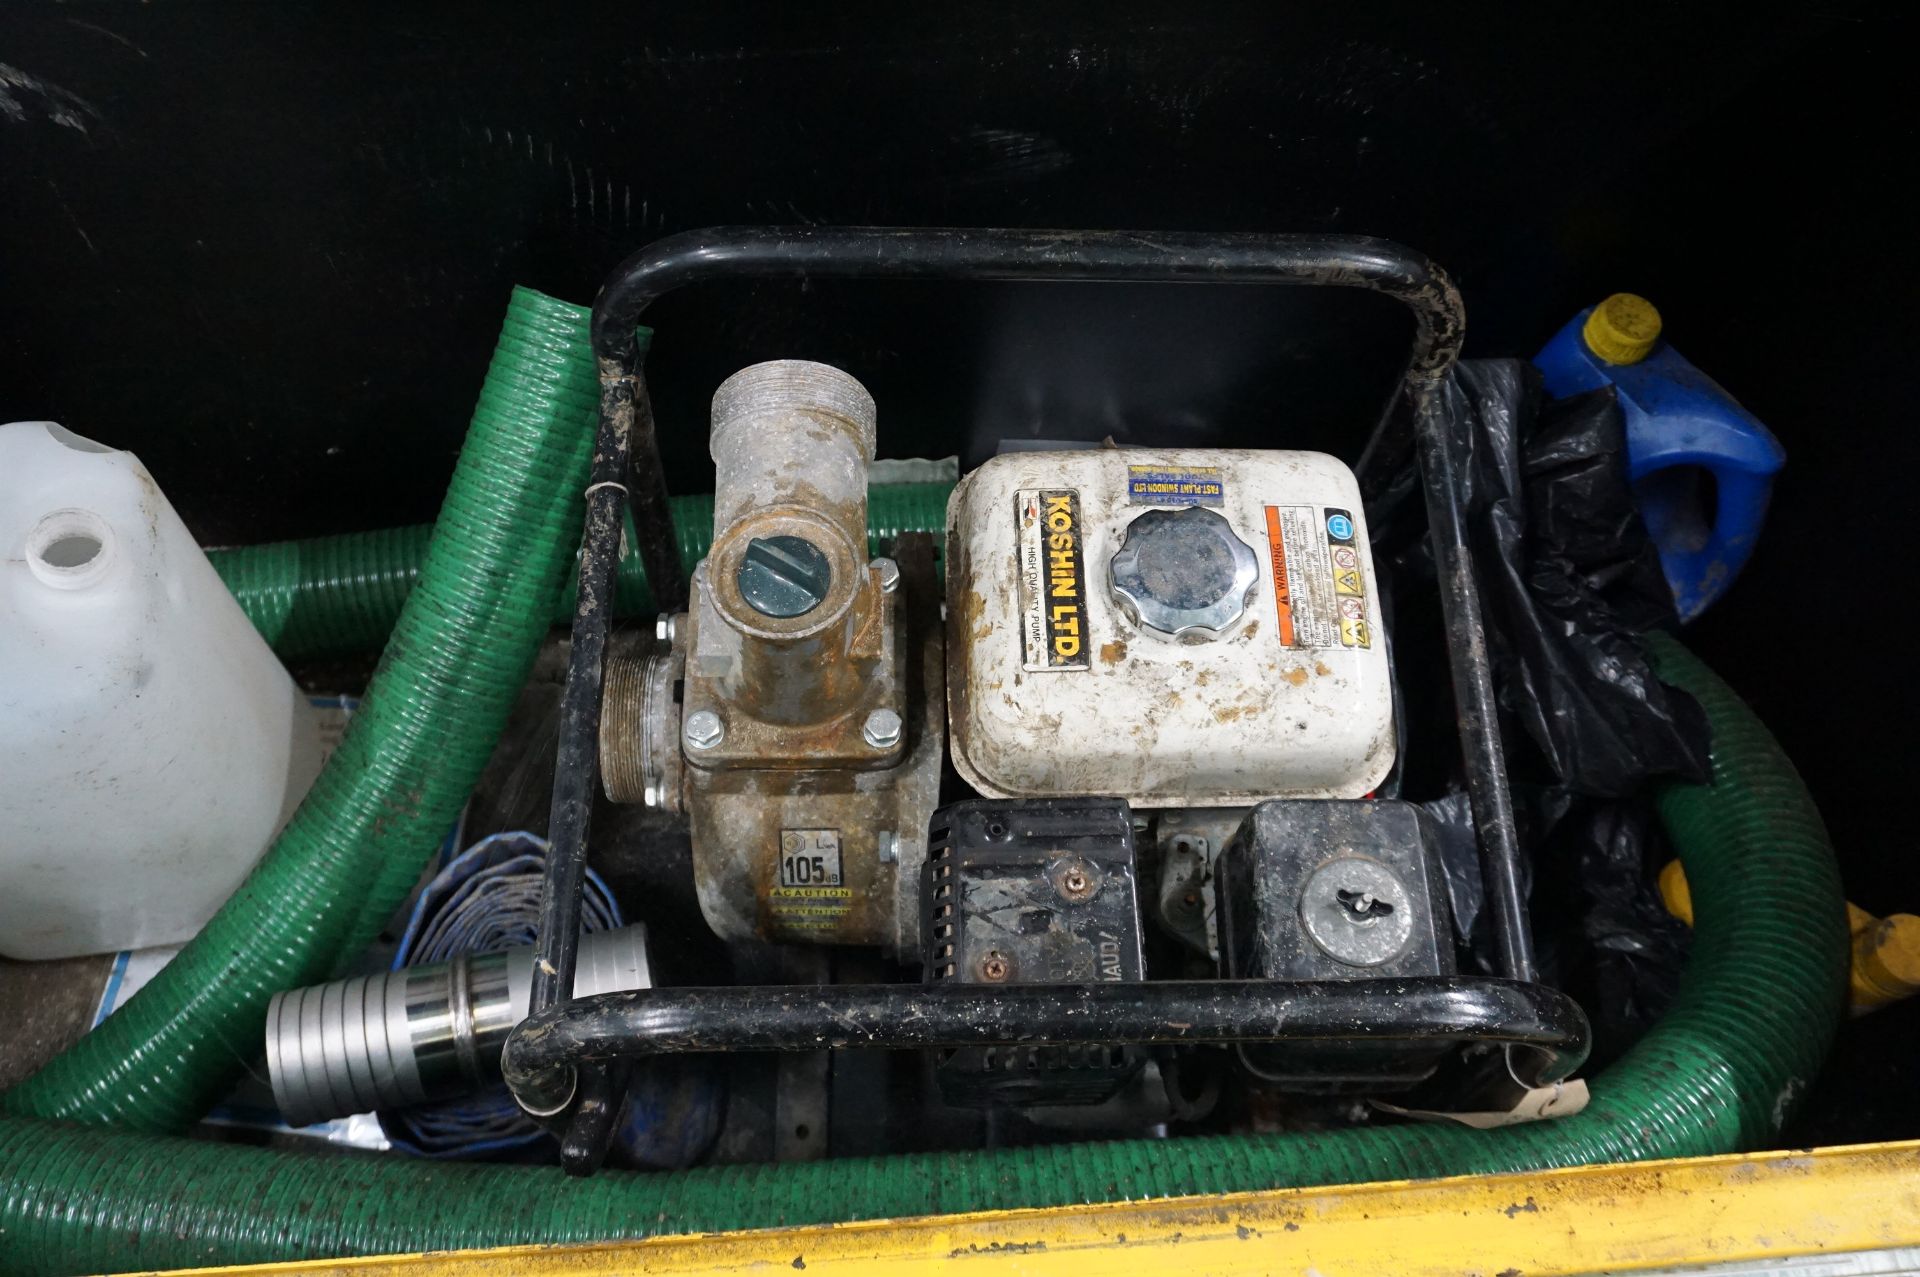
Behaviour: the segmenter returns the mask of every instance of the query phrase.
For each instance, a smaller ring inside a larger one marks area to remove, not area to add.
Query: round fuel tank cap
[[[1175,510],[1155,509],[1142,513],[1128,525],[1123,544],[1109,562],[1110,589],[1116,604],[1130,619],[1148,631],[1190,642],[1216,638],[1243,615],[1253,595],[1259,568],[1254,551],[1236,535],[1226,520],[1212,509],[1194,506]]]

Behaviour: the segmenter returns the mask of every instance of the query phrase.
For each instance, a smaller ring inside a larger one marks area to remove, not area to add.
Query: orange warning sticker
[[[1329,507],[1264,506],[1280,644],[1287,647],[1317,649],[1372,646],[1367,619],[1365,574],[1355,521],[1348,511]]]
[[[1270,549],[1279,636],[1282,646],[1295,646],[1295,637],[1285,544],[1277,507],[1269,506],[1264,509]]]

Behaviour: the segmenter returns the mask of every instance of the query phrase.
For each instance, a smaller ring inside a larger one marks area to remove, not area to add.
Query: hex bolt
[[[718,714],[710,710],[699,710],[687,716],[683,726],[683,738],[690,749],[705,750],[715,748],[723,741],[725,734],[724,724]]]
[[[879,557],[872,560],[869,565],[870,569],[878,573],[881,588],[884,594],[896,593],[900,583],[900,570],[896,561],[887,557]]]
[[[867,717],[863,727],[863,740],[874,749],[890,749],[900,742],[903,725],[900,715],[889,707],[873,710]]]
[[[987,982],[999,983],[1007,980],[1011,972],[1011,964],[999,951],[989,951],[980,961],[977,968],[980,979]]]
[[[882,863],[896,863],[898,858],[898,834],[893,831],[879,831],[877,838],[877,859]]]
[[[676,617],[672,614],[662,613],[656,618],[655,635],[657,642],[672,643],[677,637],[678,626]]]
[[[779,619],[798,617],[813,611],[825,600],[832,586],[832,566],[825,553],[810,541],[800,536],[777,535],[753,538],[748,544],[736,571],[736,584],[742,597],[757,613]]]

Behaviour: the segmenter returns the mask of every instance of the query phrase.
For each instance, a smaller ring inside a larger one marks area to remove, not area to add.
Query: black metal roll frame
[[[608,1061],[670,1051],[817,1049],[821,1042],[897,1047],[1005,1043],[1453,1039],[1536,1047],[1524,1069],[1542,1080],[1566,1075],[1585,1055],[1586,1019],[1566,996],[1537,984],[1486,636],[1455,480],[1460,463],[1438,393],[1464,338],[1464,309],[1452,281],[1426,257],[1388,240],[1353,236],[880,228],[743,227],[702,230],[663,238],[633,255],[612,274],[595,302],[591,330],[601,388],[568,674],[562,701],[547,864],[529,1016],[509,1037],[503,1066],[520,1104],[562,1135],[563,1162],[580,1174],[598,1165],[610,1126]],[[765,276],[1071,282],[1239,283],[1358,288],[1397,299],[1415,321],[1410,357],[1356,467],[1364,497],[1378,497],[1411,452],[1417,459],[1436,561],[1467,784],[1503,979],[1314,982],[1159,982],[1123,987],[892,986],[791,989],[656,989],[570,1001],[597,755],[598,725],[622,520],[631,505],[641,557],[660,607],[678,611],[687,599],[635,329],[648,306],[676,288],[723,278]],[[1066,1015],[1068,1007],[1098,1008],[1093,1017]],[[1390,984],[1405,1000],[1380,1000]]]

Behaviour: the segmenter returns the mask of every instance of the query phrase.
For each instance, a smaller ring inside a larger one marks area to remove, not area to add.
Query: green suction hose
[[[516,289],[460,458],[413,589],[399,609],[398,623],[360,710],[310,794],[255,871],[191,944],[119,1012],[0,1101],[8,1113],[114,1123],[146,1130],[177,1130],[203,1115],[257,1057],[267,1001],[279,990],[328,979],[338,957],[359,952],[400,904],[478,778],[530,669],[577,541],[597,397],[596,373],[587,351],[587,310]],[[21,1169],[9,1156],[8,1178]]]
[[[406,598],[418,579],[432,527],[421,525],[209,551],[209,558],[251,621],[285,660],[345,655],[376,650],[385,643]],[[869,491],[869,551],[877,555],[896,536],[905,531],[942,532],[950,483],[875,484]],[[671,498],[671,507],[683,569],[689,574],[711,546],[713,520],[711,494]],[[629,548],[620,565],[615,607],[621,615],[642,615],[655,610],[641,559]],[[566,624],[572,616],[574,583],[570,580],[551,612],[555,624]],[[628,547],[635,542],[629,522]]]
[[[1848,965],[1844,903],[1826,830],[1795,771],[1757,719],[1722,682],[1674,641],[1660,638],[1655,649],[1661,676],[1698,696],[1714,724],[1714,777],[1710,785],[1672,785],[1659,796],[1659,812],[1693,885],[1697,914],[1693,952],[1675,1009],[1627,1055],[1593,1082],[1590,1107],[1574,1117],[1493,1131],[1429,1125],[1366,1128],[1311,1135],[1209,1137],[735,1167],[569,1181],[556,1170],[428,1164],[393,1158],[302,1155],[18,1119],[0,1120],[0,1269],[25,1274],[266,1261],[519,1243],[580,1242],[649,1235],[1444,1175],[1525,1171],[1588,1163],[1711,1154],[1755,1147],[1773,1136],[1819,1067],[1843,1008]]]

